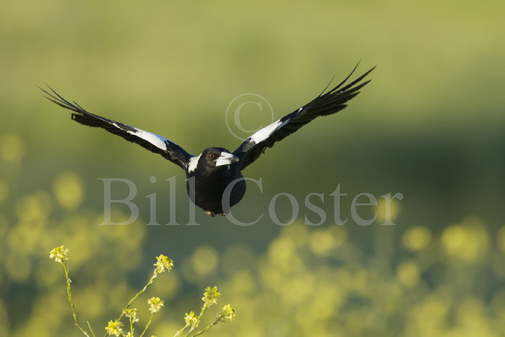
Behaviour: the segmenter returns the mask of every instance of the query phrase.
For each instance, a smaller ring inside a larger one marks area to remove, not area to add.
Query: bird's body
[[[186,184],[187,192],[190,198],[196,205],[205,210],[207,214],[213,216],[217,214],[223,214],[240,201],[244,195],[246,190],[246,185],[240,169],[239,163],[235,161],[228,165],[215,166],[210,156],[216,155],[233,156],[228,150],[221,148],[209,148],[204,150],[200,156],[194,157],[194,166],[191,165],[187,172],[187,179]],[[223,201],[223,195],[227,197]],[[231,160],[237,157],[230,157]]]
[[[239,202],[245,194],[246,186],[241,173],[244,169],[258,158],[265,150],[318,117],[333,114],[345,108],[347,102],[358,94],[360,89],[366,85],[371,80],[361,81],[375,68],[371,69],[348,84],[346,83],[357,67],[340,83],[331,90],[323,92],[307,104],[256,132],[245,140],[236,150],[232,152],[220,147],[213,147],[207,148],[198,155],[191,155],[178,145],[164,137],[88,112],[77,103],[68,101],[51,88],[48,90],[42,89],[49,100],[62,107],[72,111],[72,119],[81,124],[93,127],[100,127],[127,140],[138,144],[147,149],[164,157],[184,169],[187,177],[187,191],[190,198],[195,204],[203,209],[211,216],[227,213],[231,207]]]

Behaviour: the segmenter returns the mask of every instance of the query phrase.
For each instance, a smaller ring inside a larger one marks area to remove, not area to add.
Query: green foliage
[[[239,336],[390,336],[392,331],[399,336],[496,336],[505,328],[505,290],[500,284],[505,275],[502,261],[505,254],[505,228],[495,233],[490,231],[479,218],[470,217],[437,233],[425,226],[413,226],[403,229],[396,226],[375,228],[375,241],[372,255],[367,254],[362,243],[353,239],[345,225],[314,229],[300,224],[288,226],[270,243],[264,253],[255,253],[245,245],[231,245],[219,251],[209,246],[200,246],[182,260],[180,275],[166,272],[172,269],[173,260],[161,254],[155,260],[151,276],[141,291],[134,291],[127,281],[129,273],[137,267],[140,260],[133,257],[139,254],[145,227],[139,224],[121,227],[88,225],[97,215],[83,210],[77,217],[72,210],[62,219],[52,219],[51,212],[68,204],[57,197],[59,188],[66,189],[65,184],[55,184],[53,194],[37,192],[20,198],[15,209],[17,221],[2,229],[2,285],[34,287],[29,310],[17,306],[16,297],[3,297],[0,306],[0,330],[4,336],[33,336],[76,335],[74,324],[78,324],[82,334],[94,335],[88,321],[102,322],[110,333],[121,331],[125,335],[133,330],[139,337],[147,327],[159,336],[186,335]],[[208,323],[198,324],[220,295],[216,287],[207,288],[202,297],[202,306],[199,312],[182,310],[195,305],[191,292],[176,296],[177,284],[198,285],[211,279],[227,290],[226,300],[235,304],[241,316],[233,325],[223,325],[218,332],[209,329],[217,323],[234,317],[234,310],[226,306]],[[46,246],[67,241],[72,253],[73,283],[68,273],[68,250],[64,247],[56,247],[49,256],[64,267],[72,318],[61,301],[64,297],[57,268],[47,264]],[[171,299],[165,310],[159,297],[145,297],[147,291],[152,291],[161,297]],[[76,180],[66,182],[85,193],[79,176],[73,175]],[[159,311],[171,313],[159,316]],[[181,330],[181,316],[185,321]]]
[[[146,292],[156,279],[163,273],[172,269],[174,262],[164,254],[157,256],[152,275],[142,289],[135,294],[128,302],[117,319],[113,320],[109,320],[105,328],[106,335],[120,337],[133,337],[137,336],[135,329],[138,325],[137,308],[133,307],[135,300]],[[207,287],[203,293],[201,310],[198,316],[191,312],[186,313],[184,317],[185,325],[173,335],[176,337],[182,334],[186,337],[196,337],[204,334],[219,323],[235,320],[236,315],[235,309],[230,304],[226,304],[218,314],[214,320],[202,329],[197,330],[208,308],[216,304],[221,294],[216,287]],[[52,249],[49,253],[49,258],[60,264],[63,268],[66,284],[67,298],[72,314],[74,324],[85,337],[97,337],[89,321],[86,321],[87,329],[82,326],[77,315],[76,307],[72,299],[72,282],[68,268],[69,250],[62,245]],[[163,300],[158,297],[152,297],[147,300],[149,315],[148,320],[138,337],[143,337],[150,327],[153,320],[154,314],[158,313],[165,305]],[[127,321],[126,329],[123,320]]]

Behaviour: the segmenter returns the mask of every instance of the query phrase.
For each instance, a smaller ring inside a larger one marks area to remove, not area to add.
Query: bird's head
[[[213,171],[221,169],[225,169],[229,167],[234,163],[238,162],[239,158],[234,155],[227,150],[223,148],[218,148],[214,147],[205,149],[198,158],[197,167],[200,168],[204,168],[209,171]]]

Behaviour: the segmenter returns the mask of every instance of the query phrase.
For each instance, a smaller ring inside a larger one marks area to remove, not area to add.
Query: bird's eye
[[[212,153],[208,154],[208,159],[210,160],[214,160],[218,158],[220,156],[216,153]]]

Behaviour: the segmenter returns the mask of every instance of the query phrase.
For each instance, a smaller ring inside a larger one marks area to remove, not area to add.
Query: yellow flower
[[[407,287],[413,287],[419,282],[420,276],[419,268],[415,263],[411,262],[404,262],[399,265],[397,271],[397,278],[401,284]]]
[[[197,317],[194,311],[191,311],[184,314],[184,322],[186,322],[186,325],[192,326],[196,326],[198,322],[198,315]]]
[[[187,313],[186,312],[184,318],[186,325],[193,327],[197,325],[198,321],[198,318],[195,312],[191,311]]]
[[[152,313],[156,313],[164,306],[164,302],[158,297],[153,297],[148,300],[149,310]]]
[[[236,317],[236,310],[229,304],[225,304],[227,305],[223,306],[221,314],[224,320],[229,321],[231,321],[235,319]]]
[[[390,197],[381,198],[379,199],[375,208],[375,213],[378,221],[382,223],[390,224],[391,225],[393,221],[397,218],[400,212],[400,202],[395,199],[390,196]]]
[[[53,191],[55,195],[56,199],[61,206],[67,209],[72,210],[77,208],[81,203],[83,199],[84,191],[83,185],[81,179],[77,174],[70,172],[65,172],[57,177],[54,183],[53,187]]]
[[[333,235],[327,230],[313,230],[309,238],[309,247],[313,253],[319,256],[327,256],[331,253],[332,249],[336,248],[341,242],[337,241],[334,235]],[[342,229],[343,234],[345,234]]]
[[[154,265],[155,267],[155,272],[156,274],[160,274],[166,271],[170,271],[172,269],[173,265],[173,260],[165,255],[162,254],[156,257],[156,261]]]
[[[128,308],[123,311],[124,316],[125,316],[133,323],[135,323],[139,321],[139,320],[137,316],[137,309],[135,308]]]
[[[126,337],[134,337],[133,333],[131,331],[129,332],[125,335],[123,336]]]
[[[214,287],[207,287],[204,292],[202,299],[202,302],[203,300],[205,306],[209,307],[217,303],[217,298],[221,295],[216,286],[212,286]]]
[[[68,260],[68,254],[69,250],[62,245],[52,249],[49,253],[49,258],[53,260],[58,263],[61,263]]]
[[[21,139],[18,135],[12,134],[5,134],[0,137],[0,159],[8,162],[15,163],[19,162],[22,158],[24,153],[24,147],[23,143]]]
[[[197,248],[191,258],[191,262],[192,268],[195,272],[199,276],[208,274],[213,272],[217,268],[219,260],[218,252],[214,248],[207,246],[204,246]]]
[[[447,227],[442,234],[441,241],[448,255],[461,259],[467,262],[472,262],[482,257],[487,252],[489,239],[486,229],[479,219],[470,218],[465,220],[462,224]]]
[[[408,229],[404,234],[402,238],[403,244],[408,250],[413,251],[419,251],[424,249],[428,247],[430,243],[431,239],[431,233],[428,228],[420,226],[415,226]]]
[[[122,328],[123,324],[119,321],[109,321],[105,329],[108,335],[121,336],[119,335],[123,334]]]

